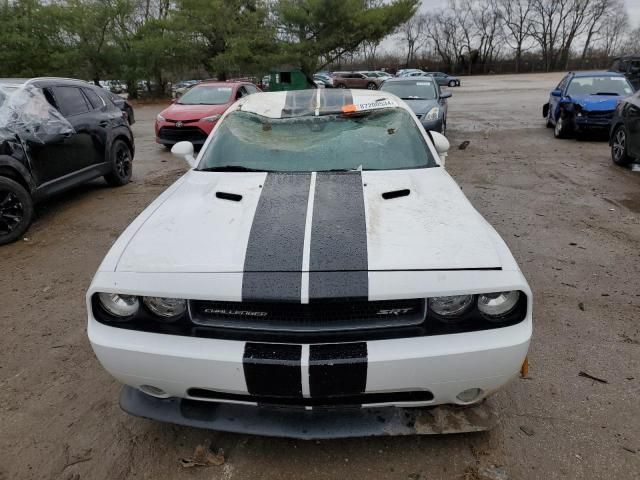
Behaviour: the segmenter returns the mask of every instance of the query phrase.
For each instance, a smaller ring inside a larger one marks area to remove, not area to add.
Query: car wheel
[[[554,136],[557,138],[567,138],[569,134],[569,128],[565,117],[562,111],[556,121],[554,132]]]
[[[369,82],[367,85],[367,89],[372,90],[376,90],[377,88],[376,84],[373,82]]]
[[[444,135],[446,136],[447,125],[445,120],[443,120],[443,123],[441,131],[442,135]]]
[[[33,215],[33,201],[29,193],[24,187],[14,180],[4,177],[0,177],[0,245],[11,243],[21,237],[27,229],[31,223]]]
[[[344,84],[339,84],[338,83],[337,88],[345,89],[346,87],[346,85]]]
[[[457,83],[453,80],[451,80],[450,82],[449,80],[448,86],[450,87],[454,87],[456,84]]]
[[[135,123],[135,119],[133,109],[129,107],[128,106],[126,110],[127,112],[127,118],[129,125],[133,125]]]
[[[632,158],[628,156],[627,143],[627,133],[624,125],[620,125],[613,133],[611,145],[611,154],[613,162],[618,165],[627,165],[632,162]]]
[[[121,186],[126,185],[130,181],[132,174],[132,153],[127,143],[122,140],[117,140],[112,144],[111,153],[112,170],[110,174],[105,175],[105,179],[110,186]]]

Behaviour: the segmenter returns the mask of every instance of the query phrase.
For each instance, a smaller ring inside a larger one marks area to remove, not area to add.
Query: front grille
[[[609,111],[582,111],[583,115],[589,118],[594,119],[612,119],[614,114],[613,110]]]
[[[198,143],[203,144],[207,137],[207,134],[197,127],[183,127],[179,128],[169,127],[163,127],[159,130],[158,137],[162,140],[173,142],[188,141],[194,143]]]
[[[210,327],[283,332],[320,332],[343,331],[415,326],[423,323],[426,315],[426,303],[424,299],[401,300],[369,301],[357,300],[319,301],[308,304],[267,302],[248,302],[190,301],[189,305],[192,322],[196,324]]]
[[[190,398],[214,401],[237,401],[255,403],[262,405],[308,407],[324,407],[359,406],[370,404],[416,402],[430,402],[435,398],[430,391],[410,391],[375,393],[366,393],[350,395],[338,395],[314,397],[310,398],[287,396],[270,396],[243,394],[235,394],[210,390],[202,388],[188,388],[187,394]]]

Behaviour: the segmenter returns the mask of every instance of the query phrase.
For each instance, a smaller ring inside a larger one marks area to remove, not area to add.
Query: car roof
[[[419,76],[403,77],[393,77],[386,80],[385,83],[401,83],[414,82],[422,80],[434,81],[433,77],[428,74]]]
[[[51,83],[87,86],[87,85],[95,87],[94,84],[85,80],[59,77],[35,77],[33,78],[6,78],[0,79],[0,84],[16,86],[22,86],[28,84],[33,84],[37,86],[43,83]]]
[[[616,72],[606,71],[585,71],[581,72],[572,72],[574,77],[578,78],[602,76],[619,77],[624,77],[624,74]]]
[[[208,80],[204,80],[197,84],[197,86],[205,85],[212,86],[237,86],[250,83],[252,82],[244,81],[228,81]]]
[[[395,103],[400,108],[411,111],[404,103],[391,93],[378,90],[354,89],[311,89],[303,90],[258,93],[243,98],[238,105],[239,110],[252,113],[269,118],[284,118],[296,116],[313,116],[315,112],[316,99],[320,99],[319,115],[340,113],[345,105],[372,104],[389,100]]]

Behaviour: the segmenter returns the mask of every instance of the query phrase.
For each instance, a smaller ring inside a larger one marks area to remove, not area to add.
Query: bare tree
[[[622,8],[609,12],[603,20],[600,32],[600,37],[597,43],[604,56],[609,57],[613,56],[617,53],[637,53],[638,45],[638,40],[640,33],[640,27],[628,35],[629,31],[629,27],[628,14],[626,9]]]
[[[499,51],[499,42],[503,36],[503,23],[502,16],[498,7],[497,0],[481,0],[475,4],[473,11],[473,19],[475,27],[478,44],[477,48],[480,60],[483,66],[483,70],[486,74],[488,64],[491,64]]]
[[[500,0],[499,8],[504,22],[505,32],[504,38],[507,45],[515,51],[515,71],[519,74],[522,55],[527,49],[524,44],[531,35],[533,6],[534,0]]]
[[[427,29],[427,16],[424,14],[415,14],[412,18],[400,27],[399,32],[407,47],[407,53],[405,65],[408,67],[414,60],[416,52],[423,46],[427,39],[426,31]]]

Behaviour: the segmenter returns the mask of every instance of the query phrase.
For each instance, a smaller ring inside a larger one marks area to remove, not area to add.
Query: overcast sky
[[[632,27],[636,27],[640,26],[640,0],[625,0],[630,17],[630,22]],[[445,6],[449,2],[446,0],[422,0],[422,10],[427,11]]]

